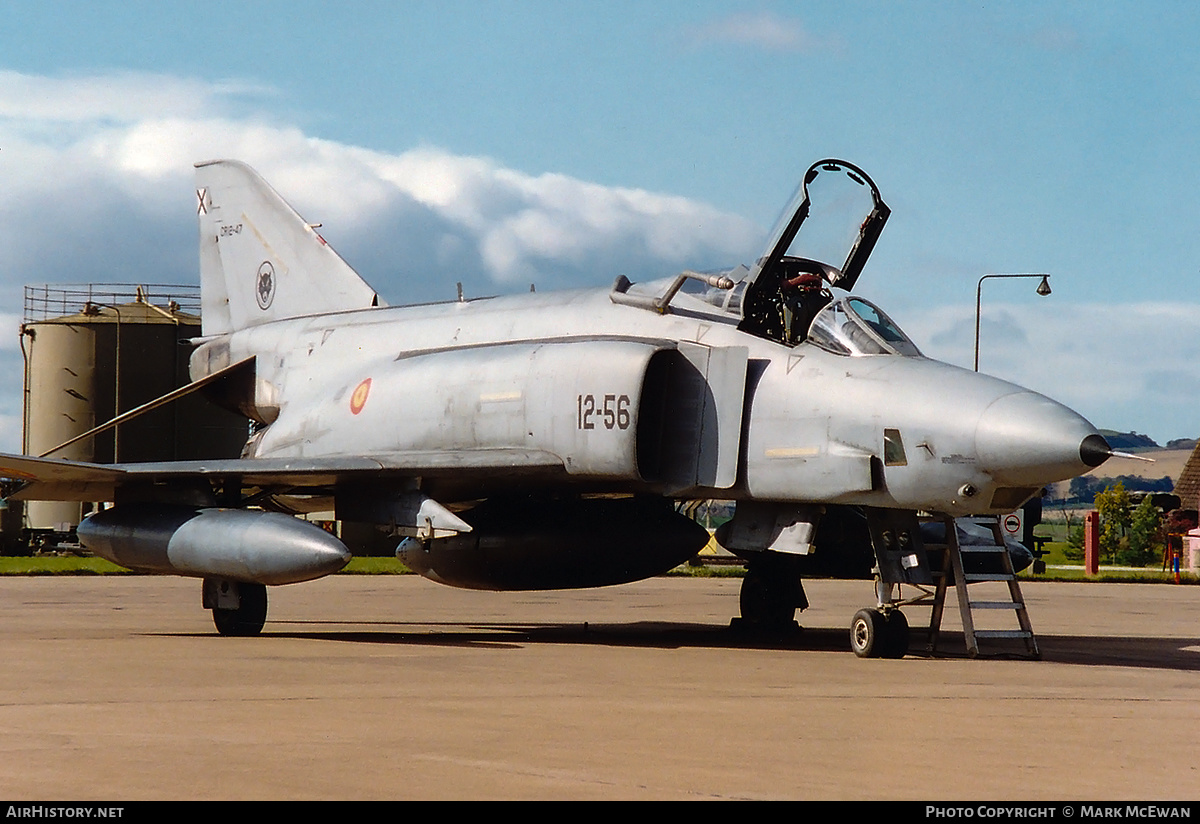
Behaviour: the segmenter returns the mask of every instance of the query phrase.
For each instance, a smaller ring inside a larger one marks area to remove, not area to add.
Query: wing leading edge
[[[182,461],[107,465],[0,453],[0,478],[7,479],[0,488],[11,500],[113,501],[124,486],[153,484],[167,486],[198,481],[218,483],[237,482],[244,487],[297,491],[322,490],[347,482],[383,475],[438,477],[446,474],[538,471],[563,471],[563,462],[558,456],[539,450],[481,449],[452,452],[416,451],[386,453],[370,457],[348,456],[317,458],[283,458]]]

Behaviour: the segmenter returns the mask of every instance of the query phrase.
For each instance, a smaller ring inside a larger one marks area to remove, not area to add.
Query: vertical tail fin
[[[370,307],[382,304],[376,293],[266,181],[247,165],[230,159],[196,163],[203,335],[218,335],[280,319]]]

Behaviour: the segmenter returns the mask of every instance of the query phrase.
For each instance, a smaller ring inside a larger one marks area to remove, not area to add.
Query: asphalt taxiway
[[[218,638],[193,579],[130,577],[0,578],[0,798],[7,800],[269,799],[658,799],[1183,800],[1200,798],[1200,634],[1195,586],[1029,582],[1024,589],[1044,660],[967,659],[953,611],[948,609],[945,657],[862,661],[848,652],[848,620],[872,599],[870,582],[810,582],[804,633],[785,641],[746,639],[728,628],[737,607],[738,580],[661,578],[617,588],[549,593],[492,593],[451,590],[414,577],[339,576],[270,590],[271,607],[263,637]],[[927,621],[928,610],[912,609],[911,623]]]

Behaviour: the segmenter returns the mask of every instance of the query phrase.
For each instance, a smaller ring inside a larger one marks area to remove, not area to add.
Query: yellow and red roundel
[[[350,411],[355,415],[359,414],[362,410],[367,400],[371,385],[371,378],[365,378],[354,390],[350,399]]]

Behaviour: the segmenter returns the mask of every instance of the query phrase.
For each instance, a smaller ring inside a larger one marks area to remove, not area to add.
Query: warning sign
[[[1001,517],[1000,521],[1005,534],[1013,537],[1020,538],[1023,531],[1023,511],[1018,511]]]

